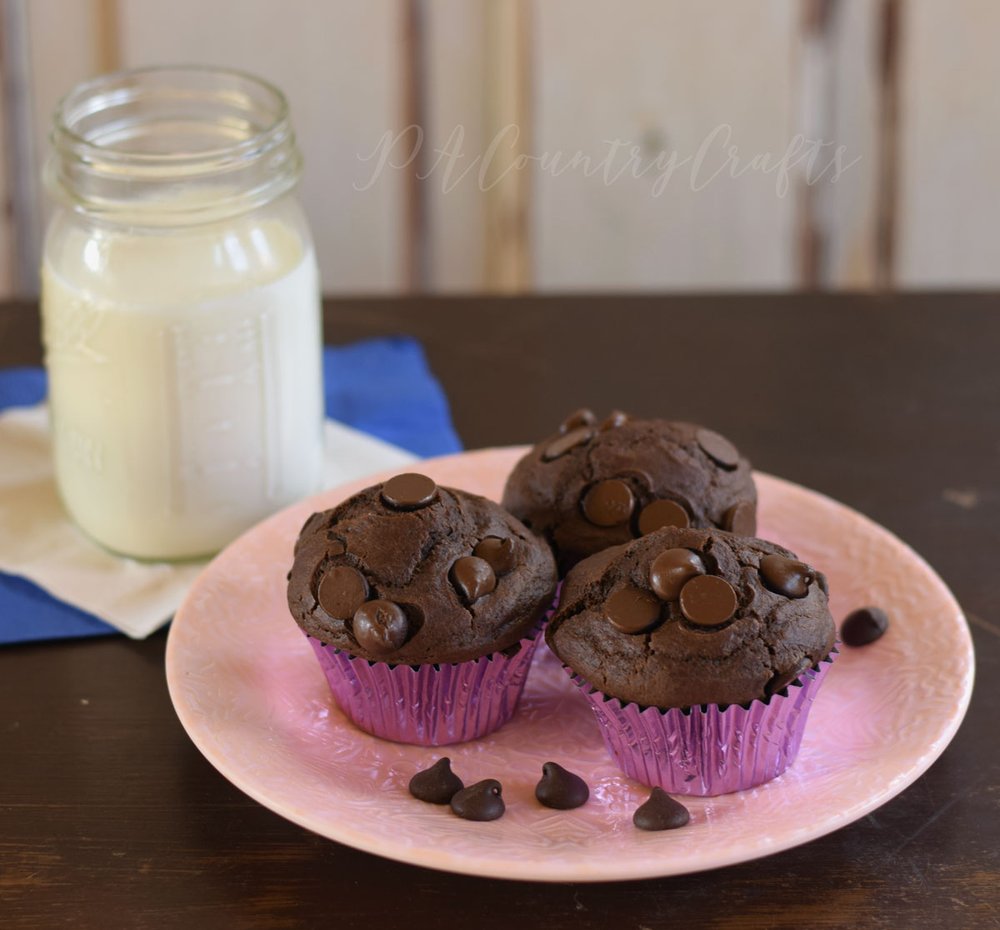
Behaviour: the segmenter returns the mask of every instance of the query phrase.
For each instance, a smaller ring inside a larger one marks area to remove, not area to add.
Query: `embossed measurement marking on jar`
[[[167,329],[167,368],[176,382],[168,394],[174,408],[171,419],[177,441],[171,446],[174,459],[170,506],[173,513],[183,513],[195,508],[213,510],[245,499],[275,498],[275,464],[268,453],[277,447],[273,401],[273,340],[268,338],[269,320],[265,313],[255,317],[209,316],[216,325],[210,329],[205,317],[172,324]]]

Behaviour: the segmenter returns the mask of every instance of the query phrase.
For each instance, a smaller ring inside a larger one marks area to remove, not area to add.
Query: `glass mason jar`
[[[57,206],[47,229],[42,266],[42,312],[56,479],[66,509],[83,531],[109,550],[137,558],[177,560],[207,555],[274,510],[318,490],[321,481],[323,413],[320,300],[316,262],[307,223],[294,192],[302,168],[285,98],[275,87],[246,74],[218,69],[156,68],[106,75],[78,86],[58,105],[45,183]]]

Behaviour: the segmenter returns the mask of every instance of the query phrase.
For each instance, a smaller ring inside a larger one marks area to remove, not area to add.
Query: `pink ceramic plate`
[[[782,777],[757,789],[709,799],[685,798],[693,821],[678,832],[644,833],[633,828],[631,814],[648,793],[610,764],[588,705],[546,650],[540,650],[515,720],[489,738],[443,749],[411,747],[378,740],[355,729],[333,704],[315,655],[287,612],[284,594],[293,541],[308,513],[334,505],[376,478],[342,487],[280,513],[239,538],[203,571],[173,622],[167,652],[167,679],[177,714],[200,751],[234,784],[271,810],[315,832],[359,849],[418,865],[464,873],[524,880],[605,881],[686,873],[744,861],[793,847],[849,824],[897,795],[930,766],[952,738],[967,708],[974,674],[971,638],[959,606],[937,575],[906,545],[869,519],[825,497],[768,475],[759,475],[761,535],[786,545],[828,573],[835,618],[864,603],[884,605],[894,621],[884,638],[867,648],[843,650],[814,706],[798,760]],[[508,813],[496,823],[470,823],[410,797],[405,787],[413,773],[446,754],[466,783],[495,776],[503,782]],[[439,482],[498,498],[506,475],[523,450],[497,448],[425,462],[419,467]],[[591,786],[591,800],[579,810],[559,813],[537,805],[532,790],[547,759],[582,774]]]

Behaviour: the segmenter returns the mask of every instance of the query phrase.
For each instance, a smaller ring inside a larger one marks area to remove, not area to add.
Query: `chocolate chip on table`
[[[560,425],[559,429],[561,433],[566,433],[579,428],[593,426],[596,421],[596,417],[593,411],[588,408],[580,408],[566,417]]]
[[[594,427],[582,426],[565,433],[552,441],[545,449],[542,456],[543,461],[550,461],[560,457],[572,449],[589,441],[594,435]]]
[[[674,829],[685,826],[690,820],[690,813],[684,806],[670,796],[661,787],[654,787],[648,800],[637,809],[633,816],[633,823],[637,828],[647,831],[658,831]]]
[[[504,814],[505,806],[502,796],[502,786],[496,779],[485,779],[457,792],[450,801],[452,811],[458,816],[464,819],[482,822],[496,820]]]
[[[378,654],[388,654],[399,648],[405,643],[409,633],[409,626],[405,613],[399,605],[385,599],[376,599],[365,603],[354,613],[352,624],[352,632],[359,645],[368,652]]]
[[[685,584],[692,578],[705,573],[705,567],[699,553],[683,548],[673,548],[660,553],[650,566],[649,579],[651,588],[660,599],[667,602],[677,600]]]
[[[332,618],[342,620],[350,619],[369,596],[369,585],[360,571],[348,566],[334,566],[327,571],[320,581],[317,593],[317,599],[321,608]]]
[[[589,488],[582,499],[582,510],[588,521],[597,526],[610,527],[621,525],[629,520],[635,505],[635,499],[631,489],[627,483],[619,479],[609,479],[598,482]]]
[[[606,619],[621,632],[629,634],[637,634],[646,632],[659,622],[661,614],[661,604],[657,598],[650,593],[632,585],[626,585],[610,595],[605,603],[604,611]]]
[[[770,590],[786,597],[795,599],[805,597],[808,593],[809,585],[814,579],[814,572],[810,567],[801,561],[774,554],[767,554],[760,560],[759,571],[765,586]]]
[[[739,536],[754,536],[756,532],[756,510],[755,505],[749,502],[744,501],[734,505],[727,510],[723,518],[723,528]]]
[[[383,484],[381,495],[383,502],[394,509],[403,510],[412,510],[421,508],[433,502],[438,495],[438,488],[434,481],[428,477],[417,473],[405,473],[393,477]]]
[[[765,693],[769,696],[779,692],[794,682],[804,672],[813,666],[810,658],[805,657],[795,662],[788,670],[776,672],[775,674],[765,687]]]
[[[625,412],[618,410],[614,410],[602,421],[598,428],[602,432],[617,428],[625,424],[629,418]]]
[[[739,452],[726,438],[711,430],[700,428],[697,432],[696,437],[698,444],[707,455],[720,466],[729,469],[735,469],[739,463]]]
[[[449,757],[443,757],[428,769],[416,773],[409,781],[408,788],[411,795],[419,800],[429,803],[442,805],[450,803],[452,799],[464,786],[462,780],[452,771]]]
[[[687,512],[681,505],[674,501],[665,499],[654,501],[645,506],[639,515],[638,526],[640,535],[646,535],[666,526],[685,528],[690,525],[690,518]]]
[[[452,566],[449,574],[450,580],[464,601],[469,605],[496,589],[496,575],[490,563],[481,557],[473,556],[465,556],[456,560]]]
[[[581,777],[550,761],[542,765],[543,774],[535,789],[535,797],[543,806],[559,810],[570,810],[581,806],[589,799],[589,789],[586,783]]]
[[[889,618],[886,612],[879,607],[869,606],[852,611],[843,621],[840,631],[840,638],[847,646],[858,647],[870,644],[880,638],[886,631],[889,625]]]
[[[488,536],[481,540],[474,548],[473,555],[488,562],[497,576],[501,576],[511,571],[514,567],[516,562],[515,555],[515,542],[513,538],[507,537]]]
[[[732,617],[738,606],[738,600],[736,592],[732,585],[722,577],[710,575],[698,575],[688,581],[681,590],[679,600],[682,613],[691,623],[701,626],[714,626],[724,623]]]

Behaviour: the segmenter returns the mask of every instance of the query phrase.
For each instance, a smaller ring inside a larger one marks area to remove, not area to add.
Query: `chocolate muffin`
[[[837,630],[829,610],[825,577],[776,544],[715,530],[670,527],[660,529],[626,545],[609,549],[579,563],[565,579],[559,609],[547,628],[547,641],[559,659],[592,687],[623,702],[658,708],[687,708],[697,705],[743,705],[778,694],[830,655]]]
[[[563,574],[579,561],[610,546],[620,545],[665,526],[725,529],[749,537],[756,531],[756,492],[749,463],[727,439],[709,429],[694,424],[656,419],[633,419],[617,410],[600,423],[590,410],[582,410],[570,416],[555,433],[533,447],[517,464],[506,482],[502,505],[553,546],[560,570]]]
[[[300,533],[288,585],[288,608],[303,631],[324,645],[370,661],[396,664],[459,663],[512,647],[533,631],[552,602],[557,579],[553,558],[547,547],[501,507],[485,498],[437,485],[424,475],[406,474],[361,491],[335,508],[310,517]]]

